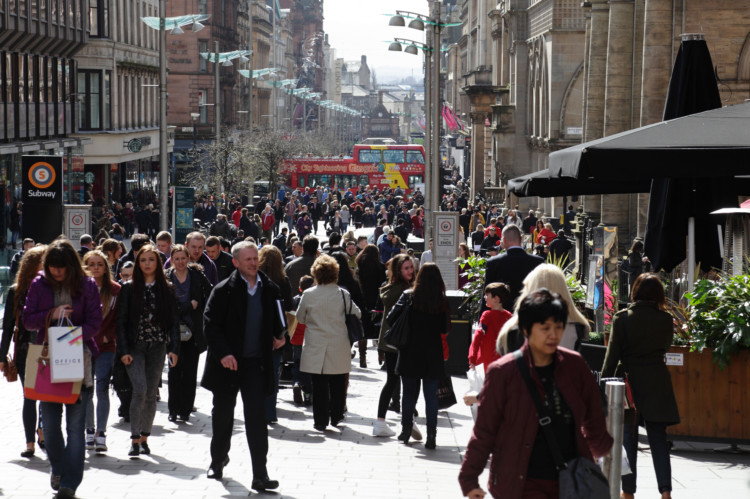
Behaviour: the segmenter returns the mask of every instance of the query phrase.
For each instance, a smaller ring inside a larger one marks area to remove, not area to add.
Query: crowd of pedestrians
[[[212,393],[208,478],[222,479],[229,461],[237,395],[241,394],[246,438],[252,460],[252,489],[263,491],[280,487],[268,474],[268,427],[278,422],[276,408],[282,363],[292,364],[293,403],[311,407],[310,429],[323,435],[346,421],[349,378],[353,358],[358,354],[360,368],[368,368],[367,341],[376,342],[379,365],[387,372],[377,406],[372,408],[374,438],[394,437],[405,444],[424,439],[416,421],[420,389],[425,400],[426,450],[437,448],[438,385],[450,355],[447,339],[451,326],[445,283],[433,260],[431,239],[419,259],[402,244],[411,236],[423,235],[422,193],[377,192],[363,187],[356,192],[306,188],[297,192],[281,189],[279,197],[249,208],[238,198],[223,198],[218,207],[209,199],[196,199],[195,216],[207,224],[178,242],[167,232],[137,229],[130,237],[130,250],[108,230],[99,238],[81,237],[78,249],[62,238],[44,246],[25,241],[5,310],[0,359],[4,359],[13,338],[22,381],[28,345],[45,342],[51,318],[66,318],[83,329],[85,372],[78,404],[23,401],[24,457],[34,456],[37,444],[46,450],[51,466],[50,484],[59,497],[73,497],[82,480],[86,449],[106,454],[114,444],[132,458],[151,453],[150,440],[166,360],[168,420],[178,427],[190,422],[199,385]],[[469,351],[469,368],[486,370],[484,390],[465,399],[468,404],[478,404],[477,419],[458,480],[465,495],[475,498],[485,495],[477,480],[491,454],[490,491],[496,497],[554,497],[558,475],[521,377],[522,362],[553,411],[552,422],[565,458],[603,456],[613,444],[605,429],[600,395],[592,376],[576,350],[589,333],[588,323],[572,302],[561,269],[528,252],[539,239],[547,247],[558,237],[533,216],[468,203],[467,196],[458,193],[443,198],[443,208],[460,212],[462,258],[478,253],[488,257],[482,314]],[[634,299],[650,303],[616,319],[612,350],[607,353],[606,372],[619,369],[638,353],[622,333],[627,323],[658,312],[664,297],[654,295],[644,276],[634,285]],[[668,452],[663,451],[664,427],[680,417],[663,404],[644,414],[652,448],[660,449],[659,487],[669,493]],[[110,385],[120,398],[119,416],[130,425],[130,444],[107,442]],[[389,345],[385,335],[401,314],[407,314],[409,340],[397,350]],[[352,343],[344,317],[349,314],[361,321],[365,338]],[[401,426],[397,432],[386,423],[387,411],[400,412]],[[375,227],[370,237],[354,237],[355,227]],[[625,435],[628,457],[635,453],[633,432]],[[626,495],[635,490],[635,478],[622,484]],[[316,233],[327,231],[328,242],[322,247]],[[663,351],[663,343],[653,344],[653,356]],[[205,371],[198,373],[201,354],[205,353]]]

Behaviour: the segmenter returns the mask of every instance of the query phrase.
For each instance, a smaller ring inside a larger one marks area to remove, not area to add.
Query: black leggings
[[[380,418],[385,418],[389,403],[392,399],[398,402],[400,394],[400,377],[395,373],[395,369],[398,356],[398,353],[385,352],[385,361],[387,372],[387,378],[386,383],[381,392],[378,408],[377,417]]]

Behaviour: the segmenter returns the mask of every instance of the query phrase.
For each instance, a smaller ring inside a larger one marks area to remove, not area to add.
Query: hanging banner
[[[31,238],[37,243],[48,244],[63,233],[63,175],[62,164],[63,158],[59,156],[22,156],[22,199],[23,203],[22,214],[22,232],[23,238]]]

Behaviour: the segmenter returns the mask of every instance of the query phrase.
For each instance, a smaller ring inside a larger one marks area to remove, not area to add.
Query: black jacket
[[[213,288],[204,311],[204,332],[208,347],[208,352],[201,386],[213,392],[232,391],[238,388],[240,379],[237,371],[232,371],[221,366],[221,359],[232,354],[241,364],[244,348],[245,329],[247,309],[247,285],[236,269],[227,280],[221,282]],[[273,392],[275,381],[272,362],[273,338],[282,339],[285,329],[284,320],[277,312],[282,297],[279,288],[266,275],[259,271],[258,276],[261,280],[261,301],[264,312],[261,328],[264,354],[263,367],[267,396]]]
[[[232,255],[224,251],[221,251],[217,259],[213,261],[216,266],[217,271],[218,275],[218,283],[228,278],[232,273],[235,269],[232,259]]]
[[[118,357],[128,354],[132,354],[132,346],[136,341],[138,325],[138,320],[140,316],[140,311],[132,310],[135,306],[134,298],[133,281],[128,281],[122,285],[118,298],[117,315],[117,347]],[[172,291],[170,295],[169,303],[160,303],[156,305],[161,309],[166,308],[171,311],[172,317],[171,326],[167,332],[169,337],[169,343],[167,347],[168,352],[179,354],[180,345],[179,316],[177,301]]]
[[[510,297],[507,303],[503,302],[503,307],[507,310],[514,310],[513,306],[523,287],[523,280],[535,267],[544,262],[542,258],[538,256],[528,254],[521,247],[512,247],[503,253],[487,260],[485,278],[485,285],[496,282],[502,282],[508,285],[511,291]]]
[[[187,303],[177,303],[180,317],[183,322],[188,323],[197,348],[199,353],[205,352],[207,347],[203,327],[203,311],[209,296],[211,292],[212,286],[204,274],[197,268],[188,266],[188,271],[190,278],[189,298],[198,302],[197,308],[193,309],[192,305],[189,300]],[[172,267],[166,271],[166,277],[171,283],[173,278],[174,268]],[[184,319],[189,318],[189,322]]]

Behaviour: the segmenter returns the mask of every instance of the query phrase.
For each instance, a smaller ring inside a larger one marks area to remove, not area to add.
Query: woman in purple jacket
[[[93,337],[99,332],[102,321],[101,301],[95,280],[86,276],[76,250],[67,240],[59,239],[47,247],[44,256],[44,271],[39,273],[30,286],[23,311],[22,320],[27,330],[37,330],[36,344],[46,342],[47,328],[61,317],[68,318],[73,325],[82,327],[84,343],[84,378],[78,403],[65,405],[68,441],[64,441],[61,425],[63,404],[47,402],[40,403],[46,449],[51,467],[50,483],[53,490],[59,490],[58,497],[73,497],[83,478],[85,451],[85,412],[88,399],[93,394],[92,359],[98,356],[98,349]]]
[[[490,364],[479,399],[477,418],[459,474],[459,482],[464,495],[472,499],[481,499],[486,494],[479,486],[478,477],[483,471],[490,453],[489,490],[493,497],[511,498],[534,497],[558,497],[558,471],[539,423],[536,408],[513,354],[508,354]],[[519,326],[526,339],[521,351],[531,377],[543,402],[551,409],[551,423],[563,459],[567,462],[579,455],[592,460],[608,453],[614,441],[607,432],[600,394],[590,370],[578,353],[558,346],[567,320],[567,307],[560,296],[543,288],[529,294],[522,302],[517,313]]]

